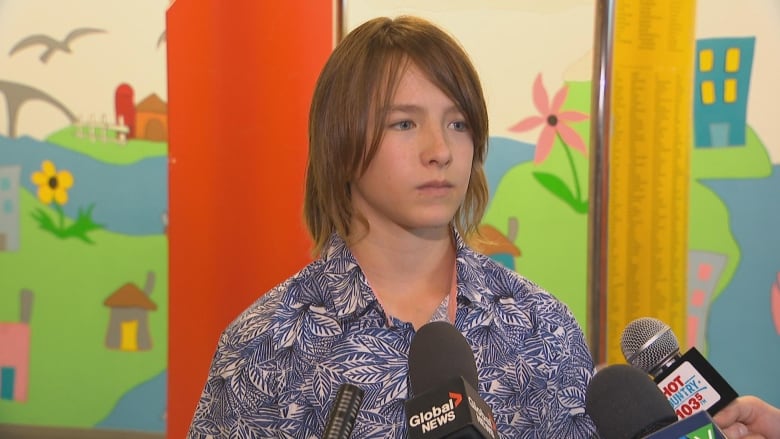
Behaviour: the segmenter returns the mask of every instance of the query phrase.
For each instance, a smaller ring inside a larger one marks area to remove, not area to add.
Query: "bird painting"
[[[47,63],[50,58],[58,51],[68,53],[72,53],[70,45],[74,40],[85,35],[96,33],[105,33],[106,31],[102,29],[90,28],[78,28],[71,31],[61,42],[47,35],[41,34],[35,34],[27,37],[18,42],[9,52],[9,56],[13,56],[17,52],[32,47],[43,45],[46,49],[40,56],[41,63]]]

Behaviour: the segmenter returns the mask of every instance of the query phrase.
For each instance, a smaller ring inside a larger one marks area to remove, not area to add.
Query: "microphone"
[[[737,393],[694,346],[681,356],[679,343],[670,327],[658,319],[647,317],[634,320],[628,324],[621,336],[621,350],[628,363],[652,375],[654,381],[673,407],[678,419],[683,419],[705,409],[712,416],[739,396]]]
[[[591,417],[602,439],[638,439],[674,423],[677,419],[674,411],[663,394],[647,374],[631,366],[622,363],[605,367],[596,373],[587,386],[585,411]]]
[[[405,402],[406,420],[410,439],[438,438],[459,439],[495,439],[499,437],[491,409],[482,399],[477,391],[478,379],[476,364],[470,345],[458,330],[448,322],[439,321],[428,323],[419,328],[411,343],[408,362],[409,366],[410,387],[414,397]]]
[[[322,439],[348,439],[351,435],[358,412],[362,402],[364,393],[363,390],[356,386],[348,383],[345,383],[340,386],[322,437]]]

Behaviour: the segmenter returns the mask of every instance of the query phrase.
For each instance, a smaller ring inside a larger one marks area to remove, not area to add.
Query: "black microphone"
[[[647,317],[634,320],[628,324],[621,336],[621,351],[629,364],[650,374],[657,385],[674,409],[679,420],[705,410],[712,416],[739,396],[737,393],[694,346],[681,356],[678,341],[670,327],[658,319]]]
[[[499,437],[491,409],[482,399],[477,391],[478,379],[476,364],[472,350],[466,339],[454,326],[447,322],[440,321],[428,323],[419,328],[411,343],[408,361],[411,391],[414,396],[405,402],[406,420],[410,439],[436,438],[461,439],[495,439]]]
[[[356,386],[348,383],[345,383],[340,386],[322,437],[322,439],[348,439],[351,435],[358,412],[362,402],[364,393],[363,390]]]
[[[586,413],[592,418],[601,439],[669,439],[692,438],[725,439],[725,436],[705,410],[681,420],[677,420],[676,414],[664,395],[647,374],[637,368],[622,364],[607,367],[596,373],[586,389]]]
[[[600,370],[593,376],[586,389],[586,412],[592,419],[602,439],[638,439],[674,423],[677,419],[674,411],[663,394],[647,374],[629,365],[618,364],[608,366]]]

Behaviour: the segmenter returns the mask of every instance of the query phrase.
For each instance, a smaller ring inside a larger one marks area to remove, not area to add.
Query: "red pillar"
[[[332,2],[303,0],[274,1],[238,0],[230,2],[176,0],[167,13],[169,128],[169,236],[170,252],[169,297],[168,421],[167,438],[184,438],[202,389],[220,331],[255,299],[309,262],[311,245],[302,221],[303,182],[306,158],[308,109],[316,78],[332,48],[333,22]]]

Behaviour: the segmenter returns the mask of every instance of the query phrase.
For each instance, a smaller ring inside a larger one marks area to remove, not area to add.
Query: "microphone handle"
[[[351,435],[364,394],[363,390],[356,386],[348,383],[343,383],[340,387],[333,405],[330,416],[325,428],[322,439],[348,439]]]

